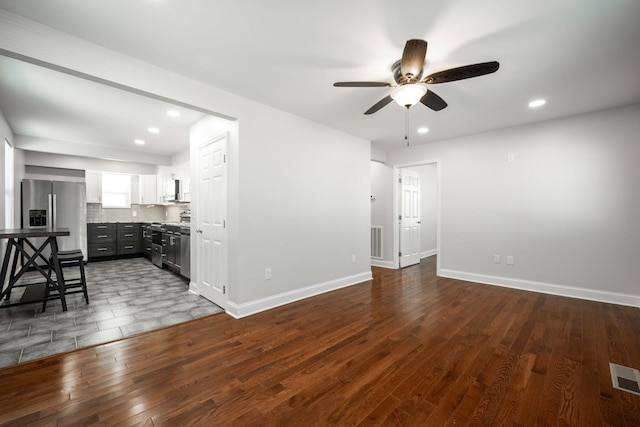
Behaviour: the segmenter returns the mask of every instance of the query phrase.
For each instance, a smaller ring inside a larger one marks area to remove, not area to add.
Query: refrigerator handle
[[[57,196],[54,192],[53,197],[53,224],[52,224],[55,229],[57,226]]]
[[[48,194],[48,202],[47,219],[47,223],[48,227],[52,227],[52,222],[53,218],[52,211],[53,207],[52,194]]]

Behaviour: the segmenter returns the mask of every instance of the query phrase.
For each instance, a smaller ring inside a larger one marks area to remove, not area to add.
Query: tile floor
[[[106,342],[223,311],[220,307],[203,298],[188,292],[188,280],[165,269],[160,269],[144,258],[125,259],[87,263],[85,267],[90,305],[85,304],[83,294],[72,294],[67,297],[68,312],[63,312],[59,301],[49,301],[43,314],[41,303],[0,309],[0,367],[7,366],[46,356]],[[65,272],[65,278],[79,277],[78,268],[67,268]],[[18,301],[25,288],[15,288],[10,301]],[[22,280],[41,280],[42,276],[30,271]]]

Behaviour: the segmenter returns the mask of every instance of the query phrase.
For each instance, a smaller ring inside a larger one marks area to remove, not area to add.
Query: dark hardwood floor
[[[41,359],[0,370],[0,426],[72,425],[147,426],[260,426],[391,425],[412,426],[640,426],[640,396],[612,388],[608,362],[640,369],[640,309],[559,297],[435,277],[434,257],[416,266],[397,271],[374,268],[374,280],[238,320],[221,313],[108,344]]]

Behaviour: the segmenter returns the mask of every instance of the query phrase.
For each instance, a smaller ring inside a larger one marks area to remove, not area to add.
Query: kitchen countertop
[[[192,224],[190,222],[170,221],[87,221],[87,224],[158,224],[179,225],[183,225],[187,227]]]
[[[186,228],[189,228],[191,225],[191,223],[180,222],[176,221],[97,221],[95,222],[87,222],[87,224],[125,224],[138,223],[144,225],[150,225],[155,224],[175,226]]]

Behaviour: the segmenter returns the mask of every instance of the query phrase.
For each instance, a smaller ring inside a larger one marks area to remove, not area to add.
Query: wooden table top
[[[0,229],[0,238],[23,238],[42,237],[46,237],[69,236],[70,232],[68,228],[55,228],[44,227],[40,228],[33,228],[11,229]]]

